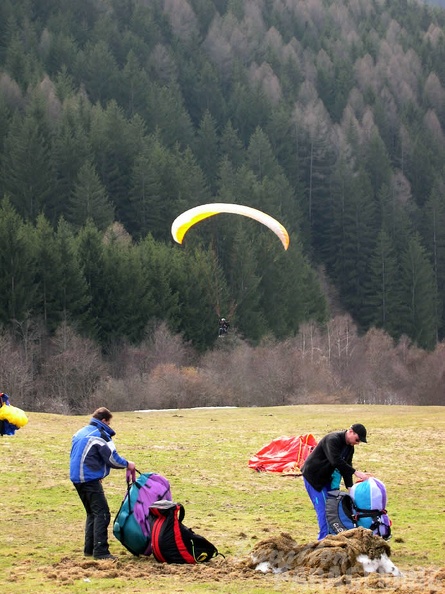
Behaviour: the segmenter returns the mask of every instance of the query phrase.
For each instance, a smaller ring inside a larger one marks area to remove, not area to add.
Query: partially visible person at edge
[[[109,473],[111,468],[134,470],[135,466],[134,462],[128,461],[119,455],[112,439],[116,432],[110,427],[112,414],[107,408],[101,407],[94,412],[89,424],[75,433],[72,439],[72,445],[70,459],[70,478],[74,485],[83,504],[87,515],[85,529],[84,555],[100,559],[116,559],[109,551],[108,536],[108,528],[111,516],[107,500],[102,485],[102,481]]]
[[[358,471],[352,465],[355,446],[362,442],[367,444],[366,429],[361,423],[353,424],[348,430],[331,432],[323,437],[304,462],[302,472],[305,486],[316,512],[319,529],[318,541],[323,539],[330,533],[326,517],[326,500],[328,491],[339,488],[342,477],[348,491],[353,485],[353,475],[362,480],[372,477],[370,473]]]

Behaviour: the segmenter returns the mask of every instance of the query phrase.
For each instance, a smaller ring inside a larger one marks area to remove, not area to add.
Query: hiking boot
[[[108,560],[117,561],[118,559],[119,558],[115,556],[110,553],[109,554],[101,556],[95,556],[94,559],[97,560]]]

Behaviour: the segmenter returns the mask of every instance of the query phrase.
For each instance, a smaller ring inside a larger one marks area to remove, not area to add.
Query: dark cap
[[[351,428],[359,437],[361,442],[367,443],[367,441],[366,437],[367,433],[366,429],[363,424],[358,423],[352,425]]]

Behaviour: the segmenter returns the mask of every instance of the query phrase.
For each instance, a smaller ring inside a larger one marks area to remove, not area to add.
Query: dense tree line
[[[338,290],[341,302],[363,331],[376,325],[397,339],[406,334],[421,347],[432,350],[445,333],[445,237],[445,43],[443,10],[408,1],[330,0],[152,0],[25,0],[20,3],[4,0],[0,3],[0,220],[0,321],[4,328],[16,330],[37,319],[51,335],[65,320],[108,349],[120,339],[138,343],[152,320],[162,320],[201,350],[214,343],[217,315],[231,313],[241,334],[255,342],[269,333],[279,338],[295,335],[304,320],[327,321],[326,305],[314,268],[323,267]],[[206,222],[188,238],[184,249],[171,245],[170,224],[182,210],[207,201],[240,202],[264,210],[284,223],[291,233],[291,250],[283,254],[275,238],[252,223],[223,217]]]

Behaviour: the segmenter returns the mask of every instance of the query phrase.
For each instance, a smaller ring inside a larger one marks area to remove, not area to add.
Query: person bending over
[[[354,447],[362,442],[367,444],[367,430],[361,423],[351,425],[347,430],[331,432],[323,437],[305,461],[302,470],[304,482],[307,491],[316,512],[319,529],[318,541],[324,538],[330,533],[326,516],[326,500],[328,491],[339,487],[339,480],[342,476],[346,488],[350,489],[353,484],[353,475],[362,480],[369,478],[372,474],[356,470],[352,465]],[[337,484],[333,484],[334,480]]]

